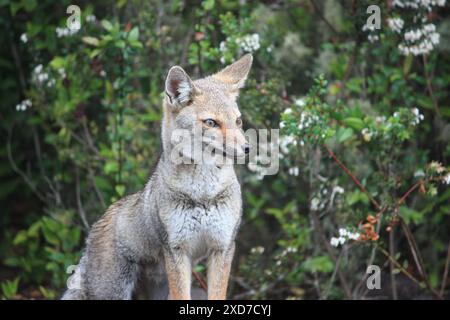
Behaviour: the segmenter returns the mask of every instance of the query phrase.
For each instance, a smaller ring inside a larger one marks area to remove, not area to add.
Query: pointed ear
[[[168,103],[175,109],[180,108],[185,106],[192,100],[194,96],[198,91],[195,86],[193,82],[187,74],[180,66],[175,66],[170,69],[166,79],[165,86],[165,90]]]
[[[251,54],[247,54],[232,64],[226,67],[219,72],[213,75],[213,79],[214,78],[226,84],[230,85],[234,87],[233,89],[237,90],[243,87],[246,79],[250,70],[252,64],[253,58]]]

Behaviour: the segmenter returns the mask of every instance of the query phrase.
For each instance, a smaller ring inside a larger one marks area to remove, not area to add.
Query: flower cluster
[[[336,194],[343,194],[345,190],[342,187],[338,186],[334,186],[330,193],[327,187],[322,187],[315,195],[311,200],[310,206],[311,210],[318,211],[324,210],[327,205],[329,206],[333,205],[334,202],[336,197]]]
[[[16,105],[16,110],[19,111],[26,111],[30,106],[31,108],[32,104],[31,100],[27,99],[25,100],[24,100],[20,103]]]
[[[375,230],[375,225],[379,220],[380,216],[374,217],[375,216],[369,214],[366,219],[367,221],[362,225],[362,229],[364,232],[359,236],[358,240],[362,241],[366,241],[370,240],[373,241],[377,241],[379,238],[379,236]]]
[[[401,33],[402,30],[404,25],[404,20],[400,18],[396,17],[398,18],[390,18],[387,20],[389,28],[394,32],[399,33]]]
[[[413,125],[417,125],[418,124],[422,121],[424,120],[424,115],[420,113],[419,109],[417,108],[413,108],[412,111],[413,115],[414,113],[415,118],[413,120]]]
[[[48,73],[44,71],[44,68],[42,64],[40,64],[35,67],[33,72],[33,76],[37,83],[37,84],[42,85],[46,83],[48,87],[51,87],[55,85],[55,79],[51,78],[50,78]]]
[[[440,42],[440,35],[436,31],[436,26],[431,23],[427,23],[430,13],[434,7],[442,7],[446,5],[446,0],[394,0],[392,4],[397,16],[387,20],[390,29],[401,36],[401,43],[398,44],[398,49],[402,55],[412,55],[416,56],[430,53]],[[399,12],[402,14],[402,18],[398,17]]]
[[[57,27],[56,29],[56,33],[58,38],[64,37],[71,36],[75,34],[79,31],[79,28],[63,28]]]
[[[369,42],[373,43],[379,40],[380,39],[378,34],[375,34],[376,30],[376,26],[371,24],[371,25],[366,24],[362,27],[362,31],[367,32],[369,32],[368,38]]]
[[[398,48],[403,55],[413,54],[415,56],[431,52],[440,41],[440,35],[436,32],[436,28],[434,24],[426,24],[421,28],[413,30],[407,31],[404,35],[404,43],[399,43]]]
[[[339,236],[337,237],[332,237],[330,240],[330,244],[335,247],[337,247],[344,244],[349,240],[357,240],[361,237],[360,233],[351,231],[349,228],[340,228],[339,231]]]
[[[243,51],[252,53],[256,51],[260,48],[260,39],[259,34],[255,33],[253,34],[244,36],[236,39],[236,42]]]
[[[299,168],[297,167],[290,167],[288,171],[289,175],[296,176],[300,175],[299,174]]]
[[[401,8],[420,9],[424,9],[428,11],[431,11],[433,6],[441,6],[441,7],[445,6],[446,0],[393,0],[392,4],[394,8],[395,7]]]

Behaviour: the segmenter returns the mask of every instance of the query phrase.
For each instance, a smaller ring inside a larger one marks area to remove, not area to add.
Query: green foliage
[[[13,280],[5,280],[7,281],[1,283],[2,295],[2,299],[10,299],[14,298],[18,291],[19,284],[20,278],[18,277]]]
[[[81,229],[76,226],[69,226],[63,219],[70,220],[70,214],[57,220],[45,216],[32,224],[28,229],[19,231],[12,241],[13,249],[4,261],[5,265],[12,267],[20,268],[21,272],[21,276],[25,282],[35,281],[40,284],[49,279],[54,286],[59,287],[63,286],[66,281],[66,270],[68,266],[73,264],[79,259],[80,255],[79,249],[81,242]]]

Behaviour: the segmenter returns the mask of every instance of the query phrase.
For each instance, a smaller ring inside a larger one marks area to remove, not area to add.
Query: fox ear
[[[251,54],[247,54],[235,62],[225,68],[219,72],[213,75],[213,79],[214,78],[218,80],[233,87],[232,91],[236,91],[244,86],[246,80],[252,64],[253,58]]]
[[[178,108],[186,106],[193,98],[197,90],[193,82],[187,74],[180,66],[175,66],[170,69],[166,79],[165,85],[165,89],[167,100],[172,107]]]

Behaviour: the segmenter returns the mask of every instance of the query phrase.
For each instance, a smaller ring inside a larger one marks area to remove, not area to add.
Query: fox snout
[[[232,157],[244,157],[250,153],[251,146],[247,141],[244,135],[240,129],[227,129],[224,139],[224,145],[227,156]]]

